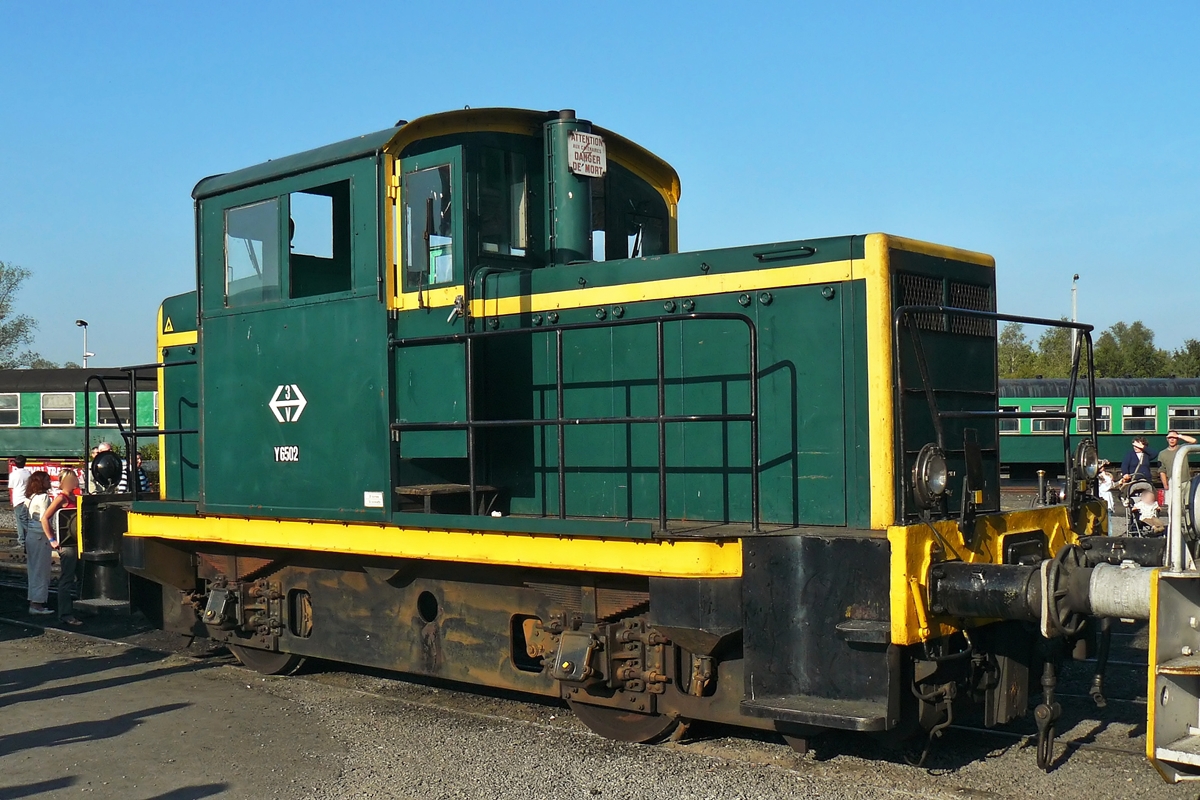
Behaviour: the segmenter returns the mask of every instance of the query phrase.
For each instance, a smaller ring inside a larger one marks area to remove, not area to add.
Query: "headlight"
[[[931,508],[946,491],[949,475],[944,453],[936,444],[931,443],[924,446],[918,454],[913,469],[913,484],[915,497],[919,505],[924,508]]]
[[[1081,441],[1077,447],[1075,455],[1075,465],[1077,473],[1090,481],[1097,477],[1099,464],[1098,454],[1094,444],[1089,438]]]

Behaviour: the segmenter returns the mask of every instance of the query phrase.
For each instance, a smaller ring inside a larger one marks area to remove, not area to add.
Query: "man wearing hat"
[[[1174,430],[1167,432],[1167,447],[1157,455],[1161,464],[1159,475],[1164,492],[1169,491],[1169,483],[1173,470],[1175,458],[1178,452],[1178,447],[1180,440],[1190,444],[1195,444],[1198,439],[1186,434],[1182,434]]]

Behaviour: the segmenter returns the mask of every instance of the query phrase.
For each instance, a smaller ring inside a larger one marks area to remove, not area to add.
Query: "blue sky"
[[[1071,274],[1080,273],[1079,317],[1100,327],[1141,318],[1169,349],[1200,335],[1200,257],[1194,244],[1200,228],[1200,4],[1018,3],[422,3],[88,4],[0,0],[0,255],[33,271],[19,307],[39,320],[36,348],[53,360],[78,359],[82,344],[74,319],[88,318],[96,365],[152,360],[154,317],[161,298],[194,287],[192,187],[200,178],[389,126],[396,120],[464,106],[574,107],[581,116],[634,139],[672,163],[681,175],[680,244],[686,250],[880,230],[991,253],[998,261],[999,302],[1003,311],[1046,316],[1069,314]]]

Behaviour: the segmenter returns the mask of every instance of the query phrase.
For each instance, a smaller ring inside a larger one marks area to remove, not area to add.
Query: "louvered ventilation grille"
[[[950,281],[948,295],[943,295],[944,285],[943,279],[903,273],[897,275],[900,294],[899,305],[947,305],[951,307],[985,311],[993,311],[990,287]],[[991,320],[949,315],[950,332],[960,335],[995,337],[995,322]],[[910,323],[923,330],[946,332],[946,315],[935,313],[920,313],[910,316]]]
[[[900,305],[943,305],[943,280],[917,275],[901,273],[898,276],[901,294]],[[944,330],[942,315],[934,313],[920,313],[909,316],[910,323],[920,329],[938,331]]]
[[[992,312],[991,293],[988,287],[962,283],[952,281],[949,285],[950,305],[953,307]],[[951,332],[956,334],[991,337],[995,335],[995,320],[953,315],[950,320]]]

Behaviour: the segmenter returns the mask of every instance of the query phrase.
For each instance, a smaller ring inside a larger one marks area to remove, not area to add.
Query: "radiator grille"
[[[906,273],[898,273],[897,280],[899,292],[898,305],[946,305],[951,307],[985,311],[995,310],[990,287]],[[947,332],[947,324],[951,334],[987,337],[995,337],[995,324],[994,320],[926,312],[909,316],[910,323],[920,330]]]
[[[950,281],[949,286],[949,305],[958,308],[985,311],[994,311],[989,287]],[[993,337],[995,333],[995,320],[952,315],[950,321],[951,333],[966,335]]]
[[[904,273],[899,273],[898,278],[901,296],[899,305],[944,305],[944,283],[942,279]],[[910,324],[922,330],[944,331],[942,315],[934,313],[920,313],[909,316]]]

